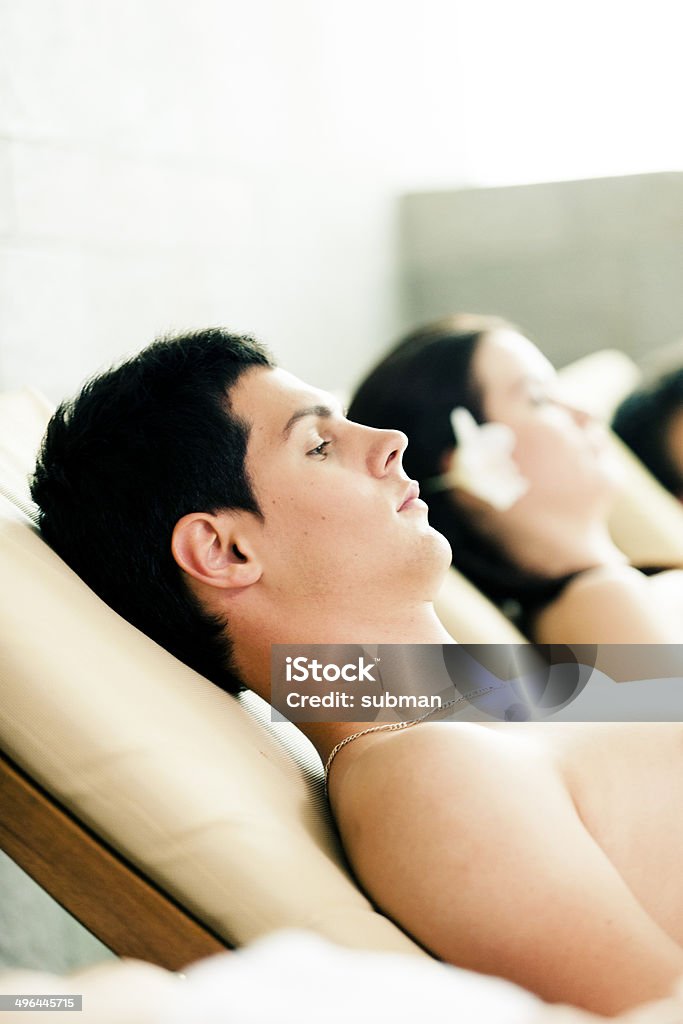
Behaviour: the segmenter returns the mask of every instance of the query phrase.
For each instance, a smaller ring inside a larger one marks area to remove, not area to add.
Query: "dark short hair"
[[[631,449],[663,486],[679,497],[683,492],[683,476],[672,454],[669,433],[674,416],[683,410],[683,369],[679,368],[661,375],[651,382],[636,390],[624,399],[615,412],[612,424],[613,430]]]
[[[248,368],[273,366],[269,352],[254,339],[214,328],[159,339],[129,360],[87,381],[78,395],[60,405],[49,422],[32,479],[31,493],[39,508],[39,528],[49,544],[104,601],[135,626],[187,664],[232,693],[243,688],[231,665],[231,646],[226,622],[205,612],[193,596],[171,552],[172,531],[180,518],[193,511],[245,510],[261,516],[245,466],[249,426],[231,412],[230,390]]]
[[[410,439],[404,457],[406,472],[423,486],[426,481],[443,473],[442,459],[456,444],[450,420],[450,411],[459,406],[467,408],[478,423],[485,422],[481,390],[473,372],[473,358],[482,339],[496,330],[518,329],[500,317],[461,314],[443,318],[414,330],[400,341],[374,368],[358,387],[349,409],[349,418],[370,426],[400,428]],[[431,525],[446,537],[452,549],[453,566],[469,578],[483,593],[500,606],[507,606],[522,628],[527,627],[517,604],[529,610],[550,600],[561,588],[565,580],[551,580],[527,572],[512,562],[494,536],[485,533],[470,511],[463,506],[447,491],[431,493],[425,487]]]

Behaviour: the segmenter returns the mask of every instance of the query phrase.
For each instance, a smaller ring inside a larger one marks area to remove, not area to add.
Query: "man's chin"
[[[437,545],[440,558],[441,572],[441,577],[443,577],[450,568],[452,563],[452,549],[447,539],[441,534],[436,531],[433,531],[438,539]]]
[[[446,538],[431,526],[423,539],[419,554],[419,561],[416,569],[425,581],[430,591],[430,600],[435,597],[452,562],[452,551],[449,543]]]
[[[428,532],[436,551],[440,551],[450,566],[452,559],[452,550],[447,538],[429,523]]]

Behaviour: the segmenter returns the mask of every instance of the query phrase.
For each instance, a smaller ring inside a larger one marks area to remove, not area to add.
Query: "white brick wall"
[[[146,343],[158,332],[217,323],[264,336],[284,364],[324,386],[345,388],[398,325],[393,236],[400,153],[405,149],[405,110],[416,87],[407,79],[384,79],[376,63],[392,16],[392,41],[413,44],[416,34],[409,11],[402,13],[388,0],[322,5],[315,0],[196,0],[1,0],[0,5],[0,389],[33,382],[55,399],[74,389],[85,375]],[[402,58],[387,48],[384,63],[398,71]]]

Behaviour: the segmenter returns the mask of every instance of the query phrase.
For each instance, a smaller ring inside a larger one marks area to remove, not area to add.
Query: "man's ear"
[[[249,586],[259,580],[262,574],[262,567],[250,542],[243,513],[236,513],[228,510],[216,514],[197,512],[190,513],[179,520],[174,527],[171,545],[173,557],[180,568],[204,584],[222,589],[235,589]]]

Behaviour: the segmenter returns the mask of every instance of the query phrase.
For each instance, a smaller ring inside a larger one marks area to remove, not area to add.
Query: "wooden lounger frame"
[[[176,971],[202,957],[224,951],[227,945],[79,821],[0,750],[0,848],[75,918],[118,956],[139,958]]]

